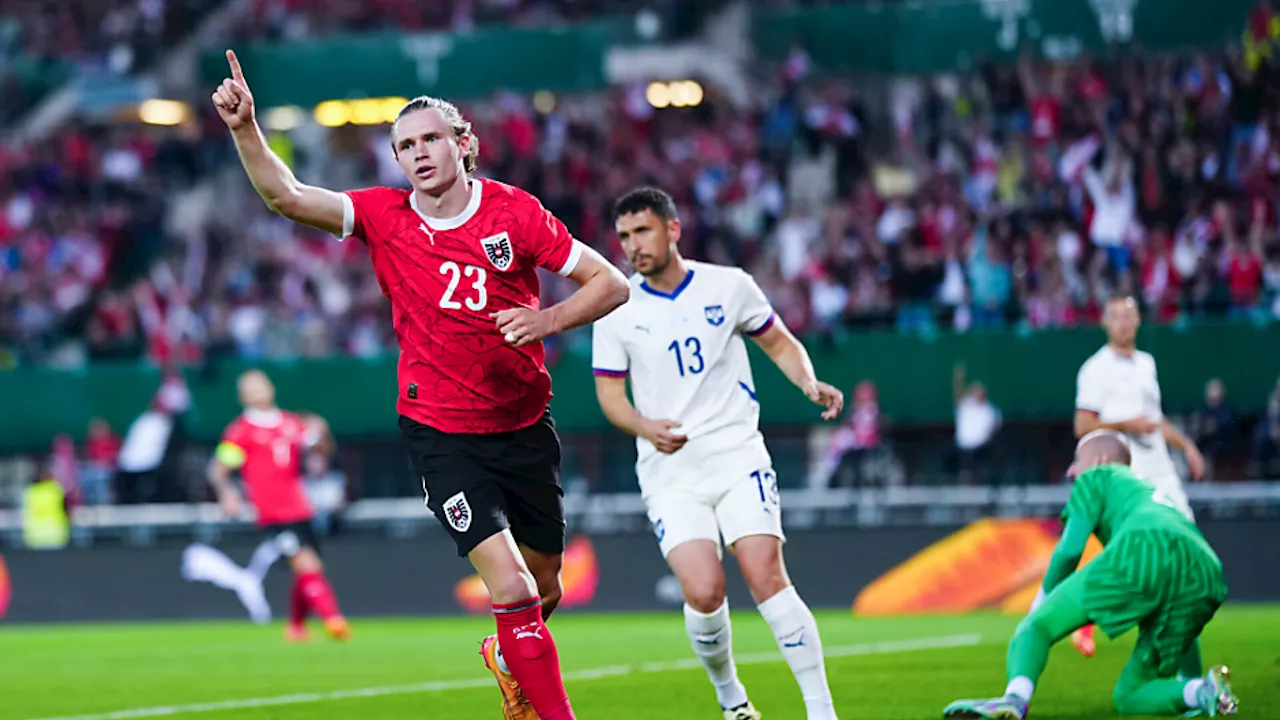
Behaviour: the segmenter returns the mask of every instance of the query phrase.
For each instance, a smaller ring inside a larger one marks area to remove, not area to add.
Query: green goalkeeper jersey
[[[1068,523],[1073,517],[1087,522],[1093,533],[1104,546],[1122,531],[1137,528],[1160,529],[1178,533],[1200,535],[1198,529],[1177,508],[1173,501],[1156,489],[1152,483],[1136,476],[1127,465],[1109,464],[1092,468],[1077,477],[1061,519]]]
[[[1064,532],[1050,562],[1044,581],[1044,588],[1047,593],[1075,570],[1090,535],[1094,534],[1105,547],[1120,537],[1133,532],[1157,533],[1167,538],[1162,544],[1167,545],[1180,537],[1194,553],[1220,566],[1220,561],[1196,526],[1179,511],[1171,500],[1160,493],[1150,482],[1135,476],[1127,465],[1109,464],[1092,468],[1077,477],[1062,516],[1065,523]]]

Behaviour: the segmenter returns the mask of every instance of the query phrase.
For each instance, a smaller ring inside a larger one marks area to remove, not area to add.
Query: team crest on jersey
[[[510,238],[506,232],[502,232],[496,235],[482,239],[482,246],[489,261],[500,271],[505,271],[510,268],[514,255]]]
[[[472,510],[463,492],[459,492],[445,501],[442,507],[443,512],[447,521],[454,530],[461,533],[469,529],[472,519]]]
[[[722,305],[716,305],[712,306],[708,306],[704,308],[705,316],[709,324],[717,327],[723,324],[725,319],[725,313]]]

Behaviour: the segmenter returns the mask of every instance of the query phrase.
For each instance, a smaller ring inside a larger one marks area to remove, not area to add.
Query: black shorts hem
[[[261,527],[260,532],[268,540],[272,541],[283,556],[291,558],[302,548],[311,548],[318,556],[323,554],[318,536],[311,519],[293,522],[267,524]]]
[[[426,496],[426,504],[456,544],[459,556],[466,556],[483,541],[507,529],[518,543],[542,553],[563,553],[564,537],[563,491],[560,485],[561,447],[549,410],[537,421],[523,429],[493,434],[443,432],[402,415],[399,422],[408,447],[411,463]]]

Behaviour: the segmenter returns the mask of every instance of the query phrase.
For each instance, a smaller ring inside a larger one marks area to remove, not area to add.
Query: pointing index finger
[[[235,53],[233,50],[227,49],[226,56],[229,64],[233,79],[243,87],[247,89],[247,84],[244,77],[241,66]]]

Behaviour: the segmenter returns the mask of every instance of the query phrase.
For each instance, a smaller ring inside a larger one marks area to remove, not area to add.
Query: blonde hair
[[[456,105],[440,98],[423,95],[412,99],[399,111],[393,128],[392,137],[393,151],[395,151],[395,130],[400,119],[411,113],[435,108],[439,110],[459,141],[465,137],[470,137],[470,144],[466,155],[463,159],[464,170],[469,175],[475,172],[478,166],[479,139],[472,131],[472,124],[466,120]]]

